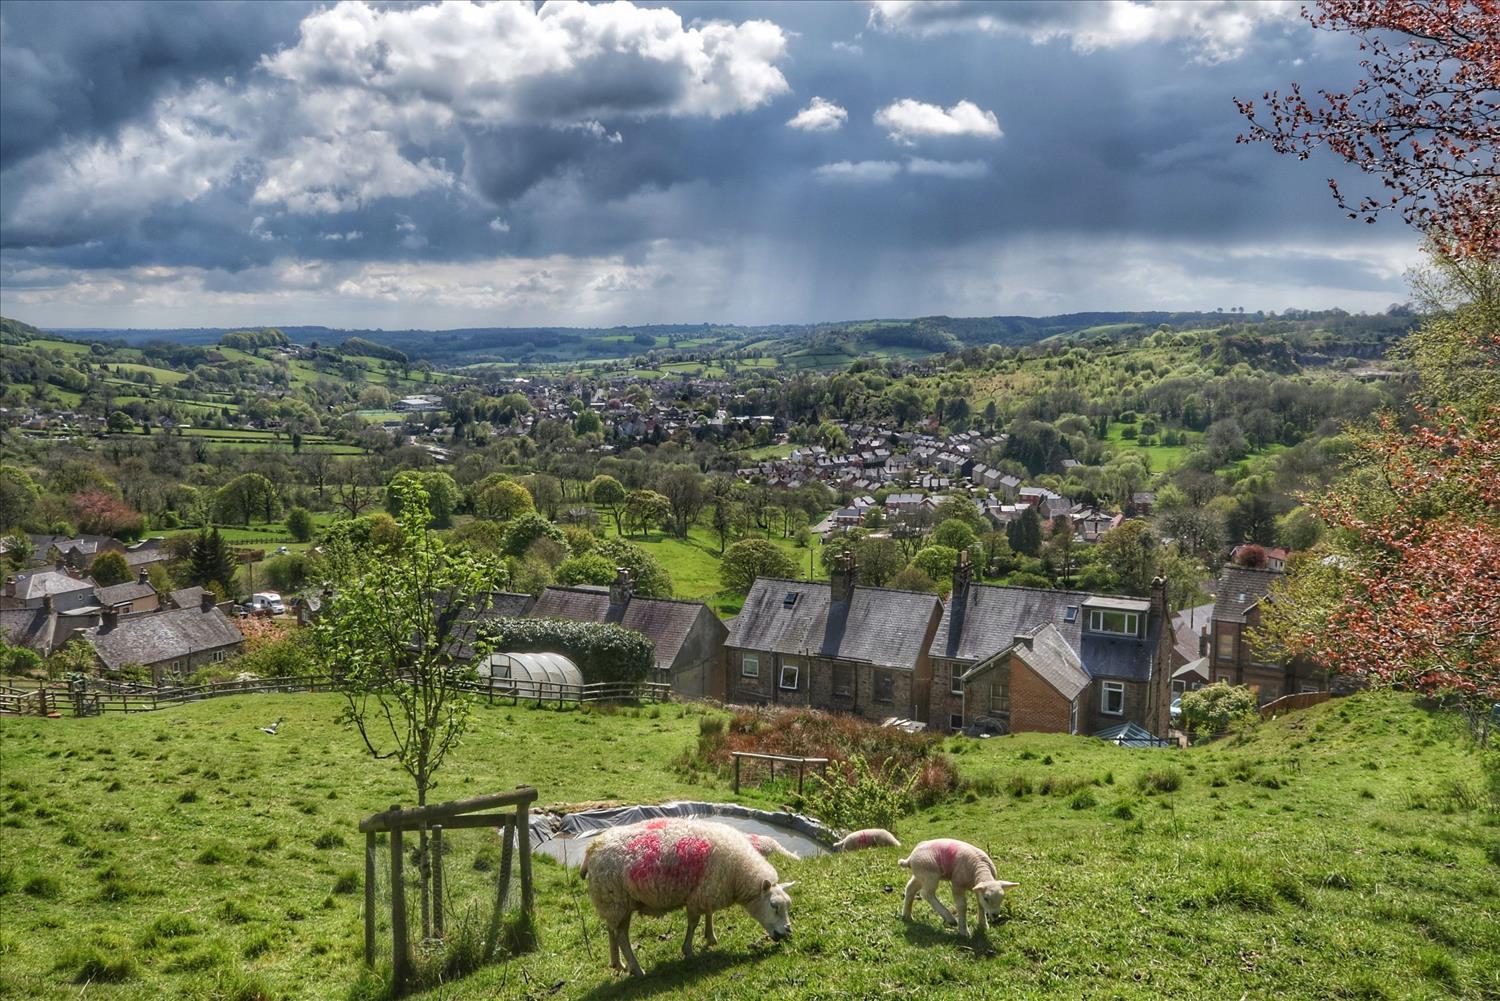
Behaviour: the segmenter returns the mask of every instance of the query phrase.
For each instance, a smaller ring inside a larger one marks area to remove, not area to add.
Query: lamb
[[[951,881],[957,912],[956,922],[960,935],[968,935],[966,916],[967,894],[972,891],[978,900],[977,929],[982,932],[987,926],[987,919],[997,917],[1003,905],[1006,891],[1020,884],[997,879],[993,862],[984,851],[968,843],[951,839],[938,839],[920,842],[907,858],[899,861],[900,865],[911,869],[912,876],[906,887],[902,919],[911,920],[914,901],[918,891],[947,925],[955,924],[955,917],[937,897],[936,888],[941,881]]]
[[[848,851],[872,847],[900,847],[900,842],[893,834],[883,829],[874,828],[855,831],[848,834],[833,846],[833,850],[837,852]]]
[[[795,861],[798,860],[798,856],[790,851],[776,839],[771,837],[754,833],[746,835],[752,847],[762,856],[768,859],[779,856]]]
[[[685,908],[688,920],[682,951],[685,958],[693,956],[693,937],[700,917],[706,917],[705,944],[716,945],[712,913],[739,903],[779,942],[791,934],[789,883],[778,883],[777,873],[743,833],[725,825],[707,821],[657,819],[614,829],[592,840],[580,871],[588,881],[590,898],[610,937],[611,969],[643,975],[628,936],[634,912],[657,916]]]

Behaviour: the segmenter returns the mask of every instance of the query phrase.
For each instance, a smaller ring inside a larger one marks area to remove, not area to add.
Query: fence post
[[[733,792],[738,795],[740,791],[740,778],[742,758],[738,755],[734,755],[734,769]]]
[[[377,836],[375,831],[369,831],[366,836],[364,900],[365,904],[364,925],[364,937],[365,959],[367,965],[373,966],[375,961],[375,951],[376,919],[375,915],[376,895]]]
[[[432,894],[433,922],[434,931],[437,937],[442,937],[444,930],[443,897],[443,828],[441,824],[431,827],[431,849],[433,857],[431,890]]]
[[[409,961],[407,919],[404,883],[402,831],[398,826],[390,831],[391,863],[391,882],[392,930],[394,954],[393,959],[393,973],[395,990],[398,995],[403,992],[407,981]],[[393,804],[392,809],[399,810],[399,804]]]
[[[529,801],[522,801],[516,805],[516,825],[517,851],[521,884],[521,893],[522,909],[528,921],[534,917],[534,889],[532,883],[532,866],[529,830]]]
[[[803,788],[805,761],[799,759],[798,766],[798,770],[797,789],[799,798],[803,795]]]

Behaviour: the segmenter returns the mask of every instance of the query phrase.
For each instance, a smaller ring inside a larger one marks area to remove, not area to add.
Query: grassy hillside
[[[895,848],[783,865],[795,887],[794,939],[774,948],[743,912],[723,915],[718,949],[690,964],[678,956],[683,916],[637,920],[636,943],[648,978],[631,984],[609,976],[604,935],[577,880],[553,864],[538,865],[542,950],[450,984],[442,998],[634,998],[665,992],[692,998],[1210,997],[1367,998],[1495,997],[1500,990],[1500,828],[1482,806],[1484,774],[1452,723],[1392,696],[1366,695],[1308,710],[1215,745],[1180,753],[1121,749],[1072,738],[1036,735],[948,743],[971,792],[906,820],[902,839],[957,835],[988,848],[1006,878],[1020,881],[1009,920],[978,943],[961,942],[919,902],[914,924],[897,917],[903,878]],[[346,997],[361,974],[358,818],[406,796],[395,769],[366,759],[354,734],[332,724],[338,701],[323,695],[231,698],[153,714],[78,721],[0,719],[4,817],[0,825],[0,996],[62,999],[97,998]],[[697,738],[698,718],[680,706],[617,716],[505,707],[479,710],[475,732],[448,763],[441,799],[532,782],[546,802],[731,797],[722,779],[695,785],[668,764]],[[494,858],[490,832],[452,836],[455,881],[475,880],[474,857]],[[788,796],[786,788],[751,791],[745,799],[772,806]],[[281,715],[287,719],[274,739],[255,729]]]

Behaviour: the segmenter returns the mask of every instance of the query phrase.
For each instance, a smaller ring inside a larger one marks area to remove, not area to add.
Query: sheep
[[[900,847],[900,841],[892,834],[884,829],[875,828],[859,830],[850,833],[833,845],[833,850],[837,852],[848,851],[872,847]]]
[[[751,833],[746,835],[751,845],[759,854],[768,859],[778,856],[795,861],[800,858],[789,850],[773,837]]]
[[[957,924],[960,935],[967,936],[966,907],[967,895],[971,890],[978,900],[977,931],[986,930],[988,918],[999,917],[1006,891],[1020,884],[997,879],[993,862],[984,851],[968,843],[951,839],[938,839],[920,842],[907,857],[897,863],[912,870],[912,877],[906,886],[902,918],[911,921],[914,901],[918,891],[947,925]],[[952,882],[957,918],[937,898],[936,889],[939,883],[946,880]]]
[[[599,835],[589,845],[580,872],[588,881],[590,898],[610,937],[611,969],[643,975],[628,936],[634,912],[657,916],[685,908],[688,920],[682,951],[684,958],[693,956],[693,936],[700,917],[705,917],[705,944],[716,945],[712,916],[715,911],[740,903],[777,942],[791,935],[789,883],[779,883],[775,868],[757,852],[744,833],[722,824],[705,821],[659,819],[616,828]],[[627,965],[620,962],[622,952]]]

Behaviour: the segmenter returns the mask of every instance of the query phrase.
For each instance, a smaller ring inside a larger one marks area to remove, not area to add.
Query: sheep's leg
[[[714,928],[713,917],[713,912],[708,912],[705,916],[705,934],[704,938],[706,947],[711,947],[717,945],[718,941]]]
[[[682,950],[684,958],[691,958],[693,955],[693,940],[699,920],[699,916],[696,912],[688,911],[687,916],[687,928]]]
[[[939,916],[945,925],[953,926],[957,920],[954,915],[942,902],[937,895],[935,887],[923,887],[921,892],[923,897]]]
[[[909,879],[905,890],[905,894],[902,915],[903,919],[909,921],[912,919],[912,909],[918,890],[918,879],[914,876]]]
[[[983,904],[983,900],[978,898],[976,893],[976,901],[979,905],[976,914],[976,918],[977,932],[986,932],[988,925],[987,914]]]
[[[624,968],[620,961],[620,954],[617,934],[615,928],[607,925],[606,930],[609,938],[610,956],[610,969],[614,971],[622,971]]]
[[[628,973],[634,976],[643,976],[643,972],[639,964],[630,941],[630,934],[631,914],[627,914],[620,923],[616,933],[619,946],[626,961]]]
[[[958,928],[960,936],[967,936],[967,914],[966,916],[968,894],[964,891],[955,886],[954,890],[955,906]],[[982,906],[980,912],[982,921]]]

